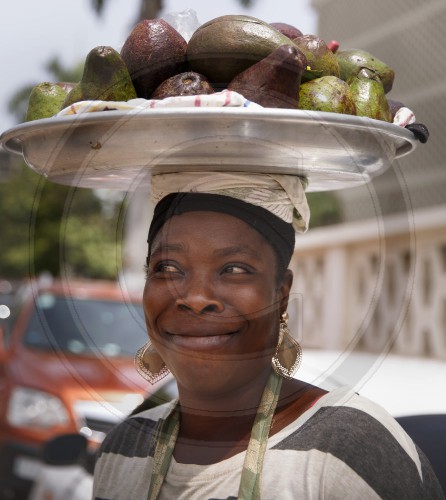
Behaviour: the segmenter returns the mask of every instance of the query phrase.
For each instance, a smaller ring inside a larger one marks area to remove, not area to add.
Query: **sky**
[[[56,55],[68,67],[74,66],[78,61],[83,61],[90,50],[97,46],[107,45],[119,50],[135,23],[139,4],[138,0],[108,0],[104,13],[100,18],[92,10],[90,0],[46,0],[42,1],[22,0],[14,0],[3,4],[0,19],[0,66],[1,70],[0,85],[0,133],[16,124],[14,117],[8,113],[7,104],[13,94],[28,84],[36,84],[51,79],[45,69],[45,64]],[[218,3],[207,0],[190,0],[186,2],[179,0],[164,0],[164,9],[162,14],[183,12],[186,8],[195,11],[200,24],[219,16],[229,14],[244,14],[251,15],[267,22],[286,22],[294,25],[305,33],[316,33],[316,18],[308,0],[253,0],[253,6],[249,9],[243,9],[236,0],[228,0]]]

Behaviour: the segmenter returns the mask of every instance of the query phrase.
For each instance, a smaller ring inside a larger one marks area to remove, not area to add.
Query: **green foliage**
[[[311,214],[310,225],[311,228],[333,224],[342,222],[342,214],[341,205],[335,194],[332,192],[317,192],[313,193],[308,193],[307,196]]]
[[[119,205],[115,205],[115,211],[107,217],[103,214],[101,203],[91,190],[61,186],[46,181],[27,167],[23,166],[7,183],[0,183],[0,225],[2,229],[1,246],[0,275],[9,278],[20,278],[27,275],[37,275],[46,270],[56,276],[68,273],[75,276],[115,279],[118,271],[117,261],[120,255],[120,242],[116,235]]]
[[[15,117],[18,122],[23,122],[27,113],[29,97],[33,88],[37,82],[32,84],[27,85],[17,91],[11,98],[8,103],[8,111]]]
[[[85,219],[79,216],[72,216],[67,220],[64,229],[63,236],[65,264],[71,274],[93,278],[102,278],[115,279],[118,275],[120,268],[118,260],[120,256],[120,246],[109,226],[104,224],[104,218],[99,214],[97,215],[91,214],[86,224]]]
[[[46,65],[46,70],[54,77],[55,81],[68,82],[73,82],[75,83],[81,80],[84,66],[84,61],[79,62],[73,67],[67,67],[62,65],[58,57],[54,57],[50,59]]]

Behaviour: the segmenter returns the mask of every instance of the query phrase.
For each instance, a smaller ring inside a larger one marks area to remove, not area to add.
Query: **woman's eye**
[[[179,272],[179,270],[175,265],[167,263],[160,263],[162,264],[158,264],[155,269],[156,272],[169,273],[175,273]]]
[[[244,274],[249,272],[247,268],[243,266],[233,264],[235,265],[229,265],[225,267],[224,271],[225,273],[234,274]]]
[[[153,265],[154,266],[149,266],[148,273],[149,276],[176,276],[181,274],[181,269],[176,265],[172,263],[166,262],[160,262]]]

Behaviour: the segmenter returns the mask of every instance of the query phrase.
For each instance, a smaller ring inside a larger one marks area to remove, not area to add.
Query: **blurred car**
[[[62,434],[47,441],[41,449],[41,457],[43,464],[33,484],[28,500],[63,500],[67,499],[74,500],[83,500],[92,498],[93,490],[94,454],[88,453],[86,441],[81,439],[82,435]],[[154,392],[146,397],[130,414],[135,414],[176,398],[178,394],[176,382],[172,375],[156,383]]]
[[[2,279],[0,277],[0,305],[6,306],[10,306],[9,305],[12,299],[14,291],[14,286],[12,282],[8,280]]]
[[[89,467],[88,454],[88,444],[86,438],[79,434],[67,434],[54,437],[46,443],[42,450],[42,456],[43,466],[31,490],[28,500],[86,500],[92,498],[93,482],[93,469]]]
[[[377,353],[358,351],[342,351],[332,350],[304,349],[301,369],[294,375],[298,378],[328,390],[343,386],[350,386],[359,393],[382,406],[392,415],[396,418],[415,415],[446,414],[446,391],[444,391],[444,383],[446,379],[446,360],[424,357],[406,356],[387,353]]]
[[[444,494],[446,497],[446,414],[416,415],[395,418],[429,459],[443,489]]]
[[[119,285],[113,282],[83,281],[49,282],[32,281],[19,290],[11,306],[11,316],[0,321],[0,499],[26,498],[32,483],[42,467],[39,457],[44,443],[57,435],[79,433],[88,439],[90,453],[94,452],[108,430],[147,397],[148,385],[134,370],[134,353],[147,341],[147,337],[140,297],[133,297],[123,292]]]

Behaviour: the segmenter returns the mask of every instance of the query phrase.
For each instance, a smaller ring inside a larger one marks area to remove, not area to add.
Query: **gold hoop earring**
[[[276,373],[286,379],[292,379],[294,374],[301,364],[302,354],[302,350],[300,345],[292,336],[288,327],[288,315],[286,312],[282,314],[280,321],[279,334],[279,338],[275,353],[272,359],[272,366]]]
[[[153,346],[150,341],[138,350],[135,356],[135,367],[138,373],[145,379],[149,381],[152,385],[164,378],[169,374],[169,370],[160,356]]]

